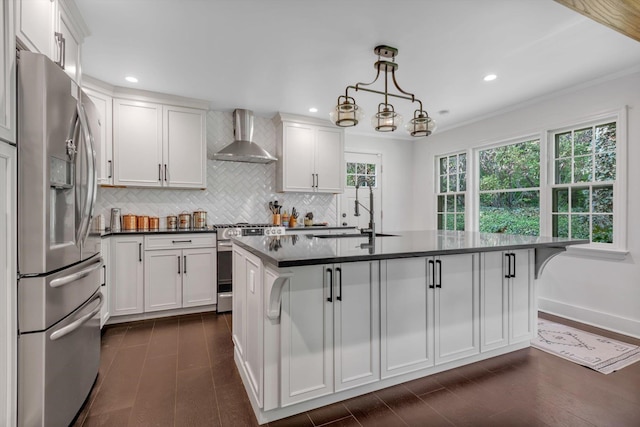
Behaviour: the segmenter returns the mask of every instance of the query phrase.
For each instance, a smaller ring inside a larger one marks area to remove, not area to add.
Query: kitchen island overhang
[[[548,260],[570,245],[588,243],[581,240],[464,232],[418,231],[397,233],[395,237],[379,237],[372,241],[367,236],[324,238],[309,236],[255,237],[234,239],[234,269],[241,291],[234,299],[233,336],[236,362],[257,418],[261,424],[362,394],[527,347],[534,333],[537,310],[534,281]]]

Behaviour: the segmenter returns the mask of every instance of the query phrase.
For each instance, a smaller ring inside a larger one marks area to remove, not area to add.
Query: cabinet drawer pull
[[[511,255],[513,260],[512,263],[512,268],[511,277],[514,278],[516,277],[516,255],[514,252],[513,254],[509,254]]]
[[[435,280],[435,265],[433,260],[429,260],[428,263],[427,279],[428,283],[428,287],[432,289],[434,288]],[[431,275],[428,275],[430,271]]]
[[[506,272],[504,277],[506,278],[510,278],[511,276],[511,259],[510,254],[505,254],[505,257],[507,261],[507,265]]]
[[[326,273],[328,273],[329,277],[329,296],[327,299],[328,302],[333,302],[333,272],[331,268],[327,268]]]
[[[190,239],[188,240],[172,240],[173,245],[174,244],[179,243],[192,243],[192,240]]]

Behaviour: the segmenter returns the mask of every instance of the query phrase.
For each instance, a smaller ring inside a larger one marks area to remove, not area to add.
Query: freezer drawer
[[[29,332],[42,331],[50,327],[73,311],[89,299],[99,288],[101,283],[100,276],[100,271],[104,261],[99,256],[95,256],[89,260],[58,272],[46,276],[30,277],[21,277],[18,283],[18,305],[19,329],[21,333]]]
[[[101,294],[98,290],[84,305],[47,331],[21,334],[18,341],[18,426],[66,427],[71,423],[90,392],[97,375],[100,361],[100,337],[99,312],[104,300]]]

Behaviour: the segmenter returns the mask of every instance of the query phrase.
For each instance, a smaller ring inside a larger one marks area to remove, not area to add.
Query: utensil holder
[[[290,217],[288,226],[291,228],[296,227],[297,225],[297,219],[294,217]]]
[[[277,226],[281,225],[281,214],[274,214],[273,217],[273,225],[277,225]]]

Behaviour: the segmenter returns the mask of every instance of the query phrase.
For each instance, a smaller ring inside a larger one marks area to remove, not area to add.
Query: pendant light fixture
[[[384,95],[384,102],[379,103],[377,111],[371,118],[371,123],[375,130],[381,132],[392,132],[402,125],[403,117],[395,111],[394,107],[387,98],[392,97],[418,102],[419,108],[414,111],[413,117],[404,127],[410,135],[416,137],[429,136],[435,129],[435,123],[423,108],[422,103],[414,94],[402,90],[396,81],[395,72],[399,65],[393,61],[399,52],[397,48],[381,45],[374,48],[374,52],[378,57],[378,61],[375,62],[374,67],[377,71],[375,79],[369,83],[358,83],[354,86],[347,86],[344,96],[339,96],[336,107],[330,114],[331,121],[338,126],[343,127],[356,126],[364,116],[362,109],[356,103],[354,98],[349,95],[349,89],[364,91]],[[378,79],[384,72],[384,92],[364,87],[373,85]],[[389,93],[389,73],[394,87],[400,93]],[[380,59],[382,58],[391,58],[391,61]]]

